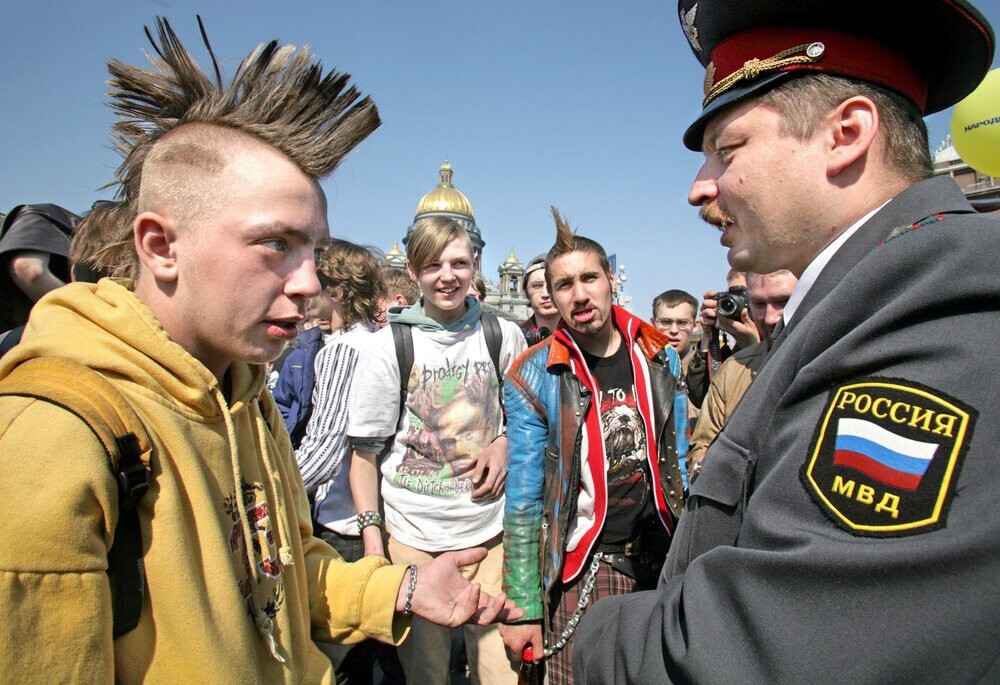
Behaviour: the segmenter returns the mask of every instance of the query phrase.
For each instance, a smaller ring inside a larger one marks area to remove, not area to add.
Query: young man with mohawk
[[[571,668],[573,629],[589,602],[654,586],[683,500],[676,435],[685,436],[687,399],[676,391],[681,369],[679,357],[664,334],[611,302],[615,283],[604,249],[593,240],[574,234],[553,207],[557,241],[544,260],[546,283],[561,317],[553,335],[520,355],[508,373],[504,394],[508,420],[509,468],[504,526],[504,590],[526,613],[523,620],[500,627],[506,645],[518,657],[529,647],[534,661],[547,659],[546,676],[550,684],[572,683]]]
[[[27,396],[0,397],[0,496],[9,509],[0,530],[8,541],[0,563],[0,670],[10,682],[215,682],[270,683],[333,682],[331,663],[313,644],[313,637],[351,642],[370,636],[395,643],[406,637],[411,613],[449,625],[517,616],[502,596],[490,597],[462,579],[457,567],[483,558],[482,549],[444,555],[420,567],[394,567],[374,556],[350,565],[312,535],[307,501],[284,425],[264,382],[264,366],[293,338],[309,299],[319,293],[315,250],[328,233],[325,197],[317,182],[380,123],[375,107],[335,71],[324,73],[309,51],[271,42],[250,53],[229,84],[205,76],[165,21],[159,21],[153,72],[111,61],[112,97],[120,118],[113,135],[125,158],[117,173],[118,199],[134,210],[117,243],[105,252],[123,278],[63,287],[38,303],[19,346],[3,360],[0,387],[38,359],[59,355],[104,378],[129,404],[148,435],[145,456],[153,482],[137,504],[146,589],[136,627],[120,635],[112,628],[119,609],[106,568],[124,516],[104,448],[85,422],[61,406]]]

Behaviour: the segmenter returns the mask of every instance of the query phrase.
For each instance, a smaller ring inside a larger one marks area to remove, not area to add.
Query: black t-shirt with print
[[[584,353],[584,358],[599,387],[599,397],[594,399],[600,409],[603,437],[608,459],[608,513],[601,539],[604,544],[620,544],[631,538],[641,528],[637,523],[655,514],[650,497],[646,431],[635,399],[634,378],[627,347],[624,341],[613,355],[603,358]]]

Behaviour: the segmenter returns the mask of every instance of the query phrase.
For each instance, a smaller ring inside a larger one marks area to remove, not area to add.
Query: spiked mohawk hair
[[[602,270],[606,273],[610,273],[610,264],[605,250],[600,244],[593,240],[576,234],[569,226],[567,221],[554,206],[549,206],[556,225],[556,242],[547,254],[545,260],[545,268],[547,285],[551,291],[551,283],[549,279],[549,265],[558,258],[568,253],[580,251],[597,255]]]
[[[243,59],[230,80],[225,83],[200,17],[197,18],[202,38],[210,57],[213,75],[204,72],[164,18],[156,18],[156,38],[147,27],[145,32],[156,55],[147,55],[153,68],[148,70],[113,59],[108,62],[111,106],[119,117],[112,130],[112,144],[124,159],[115,174],[116,199],[134,209],[138,199],[144,163],[157,141],[180,126],[191,123],[210,124],[243,132],[282,152],[308,176],[317,180],[331,173],[343,158],[381,124],[374,102],[348,83],[351,75],[331,69],[327,74],[308,47],[280,45],[274,40],[259,45]],[[102,255],[117,276],[134,276],[136,263],[129,246],[111,243]],[[126,225],[119,226],[120,239],[130,243],[134,211]]]

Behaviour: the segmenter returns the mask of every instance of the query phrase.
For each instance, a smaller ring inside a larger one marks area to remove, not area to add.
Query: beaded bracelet
[[[408,616],[412,616],[412,600],[416,585],[417,573],[418,568],[416,564],[411,564],[407,567],[410,573],[410,578],[405,600],[403,611],[404,615]]]
[[[381,515],[375,511],[366,511],[358,513],[357,518],[358,525],[360,530],[370,526],[374,526],[382,528],[383,522]]]

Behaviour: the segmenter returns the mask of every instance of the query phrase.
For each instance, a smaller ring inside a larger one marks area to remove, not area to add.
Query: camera
[[[748,308],[749,304],[748,292],[746,287],[742,286],[733,286],[724,292],[720,293],[717,298],[717,311],[718,315],[726,318],[737,320],[741,318],[742,311]]]

